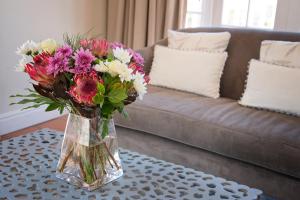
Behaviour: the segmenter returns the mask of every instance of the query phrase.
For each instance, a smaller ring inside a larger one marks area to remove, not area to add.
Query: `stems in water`
[[[88,147],[77,143],[73,145],[70,141],[66,142],[69,146],[69,150],[67,154],[62,161],[62,163],[58,169],[59,172],[63,172],[67,166],[69,161],[74,164],[77,163],[79,166],[79,173],[86,183],[90,184],[107,174],[106,168],[109,166],[111,168],[116,168],[118,171],[120,168],[112,154],[109,149],[105,141],[104,141],[97,145],[92,147]],[[111,143],[110,139],[108,138],[109,143]]]

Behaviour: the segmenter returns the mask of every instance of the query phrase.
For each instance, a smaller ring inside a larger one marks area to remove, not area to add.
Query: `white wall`
[[[13,126],[9,124],[16,119],[22,120],[18,118],[28,112],[19,113],[20,106],[9,106],[9,95],[17,93],[22,93],[23,89],[30,86],[28,76],[24,73],[18,73],[14,71],[14,67],[20,58],[15,54],[16,48],[24,42],[29,39],[36,41],[48,38],[53,38],[62,41],[62,34],[66,32],[75,34],[78,33],[84,33],[93,28],[92,33],[94,35],[102,34],[105,38],[106,28],[106,0],[28,0],[24,1],[14,0],[0,0],[0,67],[0,130],[0,134],[7,131],[17,130],[20,125],[16,124]],[[57,116],[56,113],[45,114],[39,111],[38,113],[29,112],[26,117],[34,114],[40,116],[34,123],[40,122],[53,117]],[[21,128],[31,125],[29,121]]]

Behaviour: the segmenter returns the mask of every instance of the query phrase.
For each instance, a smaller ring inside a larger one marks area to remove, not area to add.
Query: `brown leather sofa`
[[[221,82],[221,98],[213,99],[185,92],[154,86],[149,86],[149,90],[143,101],[137,101],[127,107],[130,119],[125,119],[118,115],[114,118],[118,126],[120,146],[199,170],[262,189],[265,193],[278,199],[300,199],[300,118],[277,113],[240,106],[237,101],[243,93],[248,63],[251,58],[259,58],[260,45],[262,40],[275,40],[300,41],[300,33],[279,32],[248,29],[216,28],[198,28],[194,29],[183,29],[184,32],[215,32],[228,31],[232,34],[227,51],[229,56],[227,60]],[[150,73],[153,56],[153,46],[140,51],[146,59],[145,70]],[[161,45],[167,45],[167,38],[157,43]]]

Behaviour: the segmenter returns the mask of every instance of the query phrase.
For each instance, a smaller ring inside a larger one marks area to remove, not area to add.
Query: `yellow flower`
[[[58,46],[57,42],[53,39],[45,39],[47,40],[43,40],[40,44],[40,47],[42,50],[47,52],[51,54],[58,48]]]

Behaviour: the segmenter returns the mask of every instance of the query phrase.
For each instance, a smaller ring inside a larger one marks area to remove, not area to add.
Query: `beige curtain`
[[[107,0],[108,11],[107,14],[107,39],[110,41],[118,41],[123,43],[127,46],[136,49],[142,48],[153,44],[157,41],[167,36],[167,29],[176,29],[183,28],[185,19],[186,7],[186,0]]]

